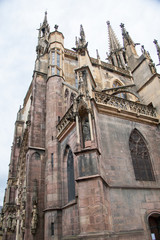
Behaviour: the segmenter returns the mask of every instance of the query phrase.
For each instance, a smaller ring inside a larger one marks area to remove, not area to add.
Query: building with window
[[[143,240],[160,239],[160,131],[159,127],[160,111],[160,76],[157,72],[155,65],[150,56],[143,46],[141,57],[137,54],[135,44],[123,24],[121,24],[123,47],[119,42],[109,22],[107,22],[109,38],[109,45],[108,62],[101,61],[97,50],[97,59],[90,57],[87,47],[88,45],[82,25],[80,27],[80,37],[76,39],[75,47],[71,50],[65,48],[63,35],[55,24],[55,31],[51,32],[47,20],[47,12],[45,18],[39,30],[36,61],[32,81],[24,99],[24,105],[18,112],[15,124],[15,131],[9,168],[9,173],[1,219],[2,220],[3,240],[57,240],[84,239],[91,240],[95,239],[126,240]],[[160,60],[160,49],[158,42],[154,40],[157,53]]]

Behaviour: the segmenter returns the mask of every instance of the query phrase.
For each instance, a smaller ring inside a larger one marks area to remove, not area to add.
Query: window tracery
[[[136,180],[145,181],[154,181],[155,179],[153,171],[149,153],[144,139],[137,129],[134,129],[131,134],[129,140],[129,146],[131,154],[134,171],[136,179]]]

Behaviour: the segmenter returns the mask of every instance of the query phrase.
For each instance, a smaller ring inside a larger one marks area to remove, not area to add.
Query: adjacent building
[[[76,39],[75,47],[71,50],[65,48],[63,35],[55,24],[55,31],[51,32],[47,20],[47,12],[42,25],[39,27],[38,44],[36,48],[37,56],[32,80],[24,100],[23,107],[19,109],[16,120],[14,137],[9,168],[9,173],[2,214],[3,240],[57,240],[84,239],[91,240],[95,239],[126,240],[142,240],[160,239],[160,130],[159,126],[160,112],[160,77],[148,51],[142,46],[142,53],[140,57],[136,51],[136,45],[125,28],[124,24],[120,25],[122,30],[123,46],[119,42],[109,22],[107,22],[108,29],[110,50],[107,57],[107,62],[102,62],[97,50],[97,59],[90,57],[84,30],[81,24],[80,29],[80,37]],[[154,40],[158,56],[160,61],[160,49],[158,42]]]

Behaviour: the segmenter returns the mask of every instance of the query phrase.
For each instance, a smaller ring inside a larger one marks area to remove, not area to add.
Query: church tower
[[[36,49],[36,58],[32,81],[26,94],[23,105],[18,112],[15,127],[7,185],[2,212],[2,218],[3,240],[68,240],[73,239],[80,240],[85,239],[134,240],[151,239],[151,235],[159,240],[160,203],[159,199],[160,191],[159,187],[160,183],[160,149],[156,146],[160,145],[159,123],[160,117],[159,93],[160,89],[159,75],[148,51],[147,52],[142,44],[142,55],[138,56],[135,44],[122,23],[121,26],[123,43],[122,47],[108,20],[107,22],[109,39],[109,50],[107,62],[102,61],[97,49],[97,59],[90,57],[88,49],[87,34],[85,34],[84,27],[80,24],[80,37],[76,37],[75,46],[70,50],[65,48],[63,35],[59,30],[58,24],[54,26],[54,31],[50,31],[46,11],[44,19],[38,30],[38,43]],[[158,56],[160,56],[160,49],[157,40],[154,40]]]

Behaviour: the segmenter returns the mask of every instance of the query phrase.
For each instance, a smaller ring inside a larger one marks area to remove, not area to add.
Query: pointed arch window
[[[131,154],[134,171],[136,180],[143,181],[155,181],[155,179],[152,166],[150,157],[149,152],[146,145],[145,141],[143,137],[137,129],[134,129],[131,134],[129,140],[129,146]]]
[[[70,148],[68,152],[67,165],[67,173],[68,189],[68,201],[70,201],[74,199],[75,199],[75,186],[74,171],[74,163],[73,154]]]
[[[115,96],[125,99],[127,98],[126,94],[122,92],[119,93],[115,95]],[[116,80],[116,81],[113,82],[113,88],[117,88],[122,86],[122,84],[118,83],[120,82]]]

